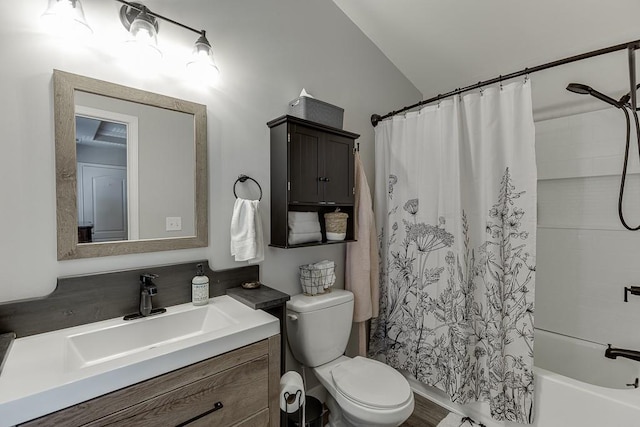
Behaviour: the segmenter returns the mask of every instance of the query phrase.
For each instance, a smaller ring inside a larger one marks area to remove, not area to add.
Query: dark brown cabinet
[[[332,212],[337,208],[349,214],[346,241],[353,240],[354,232],[353,214],[354,196],[354,142],[360,135],[291,116],[283,116],[267,123],[271,130],[271,245],[285,248],[339,242],[319,242],[296,245],[289,245],[287,241],[288,230],[287,217],[289,211],[313,211],[318,212],[323,234],[325,237],[323,213]]]

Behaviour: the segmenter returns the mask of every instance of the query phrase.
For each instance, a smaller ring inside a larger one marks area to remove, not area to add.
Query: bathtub
[[[603,357],[606,346],[557,334],[542,330],[536,329],[534,352],[535,374],[535,406],[534,427],[625,427],[640,426],[640,388],[626,385],[633,383],[640,375],[640,363],[624,359],[611,360]],[[407,377],[414,392],[450,410],[472,418],[483,423],[488,427],[514,427],[520,424],[491,420],[487,403],[476,403],[463,406],[450,402],[448,396],[439,390],[425,385],[408,376]]]

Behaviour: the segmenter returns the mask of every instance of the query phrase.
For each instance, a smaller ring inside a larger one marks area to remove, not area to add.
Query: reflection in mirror
[[[193,115],[83,92],[75,91],[76,128],[76,147],[78,166],[78,227],[91,227],[91,242],[166,238],[195,236],[195,180],[195,153]]]
[[[58,260],[207,246],[206,141],[206,108],[202,105],[54,70],[54,83],[56,127],[57,214],[58,220]]]

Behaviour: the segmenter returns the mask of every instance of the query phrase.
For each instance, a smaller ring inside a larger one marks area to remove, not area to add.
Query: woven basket
[[[332,233],[346,233],[347,225],[347,219],[349,215],[347,213],[339,212],[334,212],[330,213],[324,213],[326,231]]]

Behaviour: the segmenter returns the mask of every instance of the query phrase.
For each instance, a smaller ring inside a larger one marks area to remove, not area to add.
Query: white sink
[[[0,427],[17,424],[195,363],[264,339],[279,333],[279,320],[261,310],[254,310],[228,296],[211,298],[209,306],[196,307],[189,303],[168,307],[166,313],[125,322],[122,317],[16,339],[6,360],[0,379]]]
[[[188,311],[176,311],[134,320],[124,321],[119,324],[68,336],[65,365],[67,369],[77,369],[82,368],[132,354],[138,352],[153,349],[159,346],[225,328],[239,322],[224,313],[216,304],[211,304],[201,307],[186,307]]]

